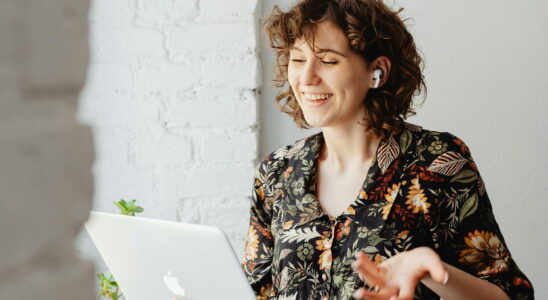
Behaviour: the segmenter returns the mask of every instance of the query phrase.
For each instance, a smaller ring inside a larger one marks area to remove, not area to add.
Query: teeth
[[[329,98],[333,94],[310,94],[304,93],[304,97],[305,99],[314,101],[315,100],[321,100]]]

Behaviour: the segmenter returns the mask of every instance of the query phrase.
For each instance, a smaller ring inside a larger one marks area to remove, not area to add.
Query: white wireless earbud
[[[377,69],[374,70],[374,74],[373,78],[375,81],[374,87],[375,89],[379,87],[380,80],[382,75],[382,70],[377,68]]]

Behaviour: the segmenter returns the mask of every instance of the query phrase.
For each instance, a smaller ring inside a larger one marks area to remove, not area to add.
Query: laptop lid
[[[226,235],[219,228],[207,226],[96,212],[91,212],[90,217],[85,226],[106,264],[127,300],[171,300],[175,299],[188,300],[232,299],[237,300],[256,299]]]

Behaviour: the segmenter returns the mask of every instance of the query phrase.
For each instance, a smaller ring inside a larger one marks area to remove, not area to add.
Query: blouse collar
[[[406,127],[400,132],[396,134],[392,134],[387,138],[381,140],[363,186],[355,201],[342,213],[340,217],[345,217],[371,229],[380,228],[384,223],[400,187],[398,183],[379,189],[372,190],[367,185],[373,182],[385,182],[379,184],[387,184],[387,181],[393,182],[392,177],[401,175],[398,158],[404,154],[412,150],[410,146],[414,137],[412,132],[421,130],[420,126],[406,123]],[[302,175],[302,182],[293,182],[285,186],[288,203],[294,213],[286,215],[286,221],[290,221],[291,227],[300,226],[316,219],[327,215],[322,209],[316,196],[317,163],[321,147],[324,142],[323,132],[320,132],[297,142],[287,153],[289,158],[288,167]],[[293,189],[298,188],[294,185],[300,185],[305,190],[301,197],[294,196]],[[366,190],[371,190],[369,193],[365,193]],[[364,216],[368,218],[360,219]]]

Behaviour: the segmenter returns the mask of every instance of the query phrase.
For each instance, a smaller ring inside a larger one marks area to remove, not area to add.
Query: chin
[[[326,121],[328,120],[321,120],[314,118],[307,118],[305,117],[306,122],[312,127],[327,127],[329,122]]]

